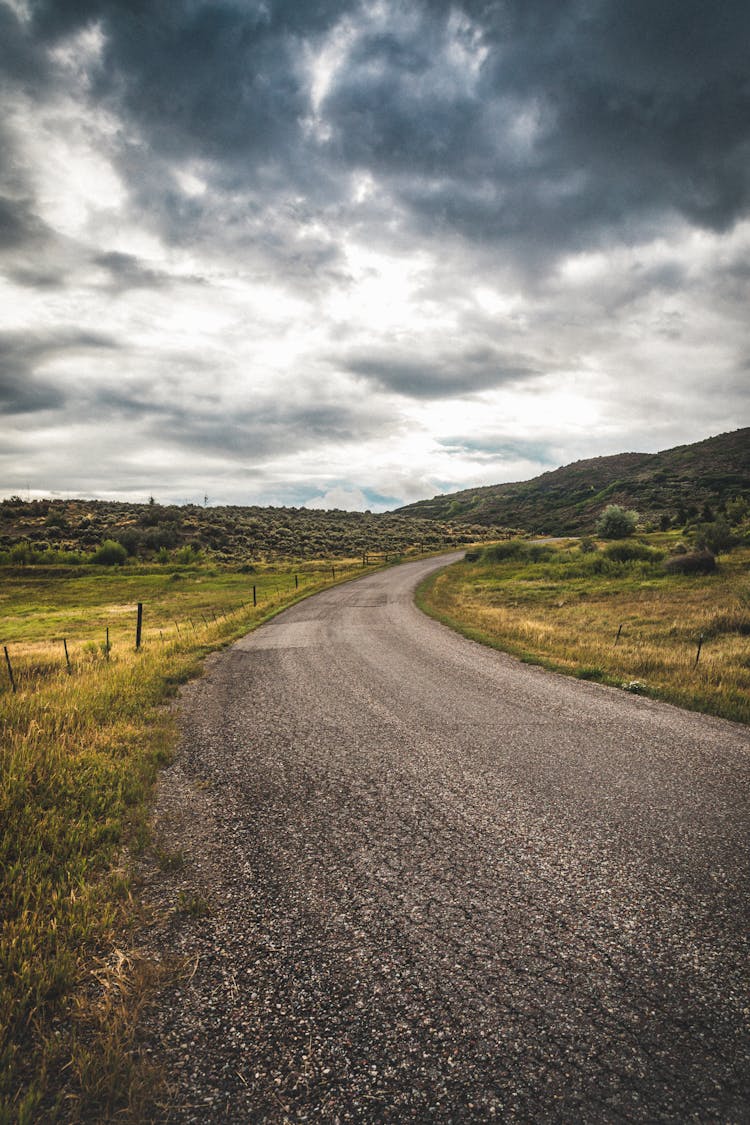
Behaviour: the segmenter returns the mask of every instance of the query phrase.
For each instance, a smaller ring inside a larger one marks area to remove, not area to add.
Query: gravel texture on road
[[[143,1047],[165,1070],[173,1093],[163,1119],[178,1122],[750,1122],[750,1033],[748,1029],[748,729],[529,666],[459,636],[415,610],[414,586],[441,561],[427,560],[369,575],[298,604],[207,663],[206,675],[180,693],[181,747],[160,785],[156,827],[162,848],[185,860],[179,871],[147,870],[145,896],[161,917],[144,939],[154,951],[192,958],[195,971],[162,994],[145,1026]]]

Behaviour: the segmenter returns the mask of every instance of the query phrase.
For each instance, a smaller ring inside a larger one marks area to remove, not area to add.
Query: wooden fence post
[[[252,589],[253,591],[253,607],[257,606],[257,592],[256,585],[253,585]]]
[[[70,660],[68,651],[66,639],[63,638],[64,651],[65,655],[67,672],[70,674],[71,670]]]
[[[10,681],[13,693],[16,693],[16,685],[11,662],[7,646],[4,646],[4,652]]]
[[[137,605],[136,640],[135,645],[137,651],[141,647],[143,612],[143,604],[139,602]]]
[[[701,633],[698,640],[697,649],[695,660],[695,665],[697,665],[699,661],[703,642],[704,638],[703,634]]]

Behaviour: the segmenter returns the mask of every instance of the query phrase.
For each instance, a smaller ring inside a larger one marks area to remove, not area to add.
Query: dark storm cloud
[[[156,6],[128,0],[76,3],[52,1],[35,5],[35,30],[43,42],[50,42],[97,21],[106,35],[105,56],[96,74],[95,95],[119,102],[127,115],[137,121],[160,152],[222,160],[250,154],[276,160],[290,140],[298,135],[300,117],[308,111],[308,99],[296,62],[300,42],[330,27],[348,6],[345,2],[287,3],[175,2]]]
[[[447,398],[470,394],[509,384],[516,384],[533,377],[539,373],[526,357],[506,354],[490,346],[477,346],[432,357],[419,355],[420,349],[415,345],[415,355],[405,354],[395,349],[391,352],[382,350],[350,354],[343,359],[343,366],[352,374],[363,377],[380,389],[413,398],[432,399]]]
[[[344,190],[341,172],[365,169],[389,184],[394,218],[400,208],[419,237],[457,235],[472,242],[505,244],[508,254],[538,265],[561,250],[633,238],[676,214],[705,227],[723,230],[746,212],[750,198],[749,152],[750,88],[746,76],[746,46],[750,39],[750,5],[729,0],[716,7],[699,0],[633,0],[509,0],[491,5],[475,0],[393,5],[385,23],[353,1],[235,3],[188,0],[162,5],[107,0],[37,2],[18,66],[26,73],[42,72],[45,46],[96,22],[104,34],[104,57],[91,74],[94,98],[137,126],[137,146],[123,149],[123,168],[141,205],[150,203],[175,241],[240,221],[226,202],[240,183],[256,200],[239,205],[263,223],[283,192],[306,198],[310,206],[329,206]],[[304,52],[319,45],[345,16],[354,31],[320,108],[321,137],[307,129],[312,109]],[[189,199],[165,175],[165,160],[205,159],[208,177],[226,201]],[[295,219],[289,215],[275,230],[280,243],[290,239]],[[6,12],[16,40],[22,34]]]
[[[49,66],[46,54],[39,50],[34,37],[30,35],[14,11],[4,3],[0,3],[0,82],[4,85],[11,83],[25,87],[32,88],[37,92],[48,83]]]
[[[54,379],[36,370],[48,359],[66,353],[76,353],[113,348],[116,344],[106,336],[87,332],[73,332],[34,335],[17,332],[0,332],[0,413],[8,415],[34,413],[63,407],[69,397]]]

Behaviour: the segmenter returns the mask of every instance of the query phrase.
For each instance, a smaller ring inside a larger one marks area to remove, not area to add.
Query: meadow
[[[637,546],[570,542],[552,545],[511,542],[469,553],[466,560],[428,579],[418,591],[418,603],[427,612],[470,637],[513,654],[524,661],[741,722],[750,722],[750,549],[742,546],[720,557],[712,574],[669,574],[663,565],[677,537],[667,533],[647,536]],[[638,552],[642,558],[616,558]]]
[[[3,652],[0,672],[0,1122],[149,1119],[144,1106],[153,1076],[132,1051],[132,1033],[155,970],[123,952],[128,928],[139,919],[130,858],[149,846],[149,807],[157,771],[170,760],[176,740],[174,717],[167,704],[182,682],[199,673],[203,656],[240,636],[300,597],[363,573],[361,559],[353,558],[229,570],[216,567],[4,568],[0,573],[0,643],[9,652],[15,692]],[[137,603],[144,607],[141,647],[135,651]]]

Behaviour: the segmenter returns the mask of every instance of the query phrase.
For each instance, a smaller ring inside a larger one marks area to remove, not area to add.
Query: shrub
[[[699,547],[712,553],[717,554],[731,550],[736,544],[736,537],[732,532],[726,520],[720,518],[713,522],[700,525],[696,530],[696,542]]]
[[[143,538],[142,534],[135,528],[127,528],[118,534],[118,542],[125,548],[128,555],[133,556],[137,554],[140,548]]]
[[[602,538],[613,539],[621,539],[632,535],[637,524],[638,516],[636,512],[617,505],[610,505],[605,508],[596,525],[597,534]]]
[[[26,565],[34,562],[34,553],[31,545],[27,542],[22,541],[12,545],[9,552],[10,560],[13,565]]]
[[[485,548],[482,553],[483,561],[490,562],[502,562],[513,559],[524,557],[526,553],[526,544],[522,541],[518,539],[512,539],[503,542],[491,545]]]
[[[663,565],[666,571],[671,574],[706,574],[716,570],[716,561],[714,555],[708,551],[701,551],[672,556],[665,560]]]
[[[529,562],[534,563],[545,562],[552,558],[555,554],[555,550],[547,545],[535,543],[524,545],[524,549],[521,556],[527,558]]]
[[[648,562],[658,562],[663,558],[663,552],[642,543],[632,542],[619,542],[608,545],[604,551],[605,557],[617,562],[641,561]]]
[[[116,565],[123,565],[127,559],[127,551],[121,544],[112,540],[105,540],[91,558],[92,564],[109,566]]]
[[[182,565],[189,565],[200,560],[201,556],[200,550],[195,546],[191,544],[187,544],[179,549],[175,555],[176,562]]]

